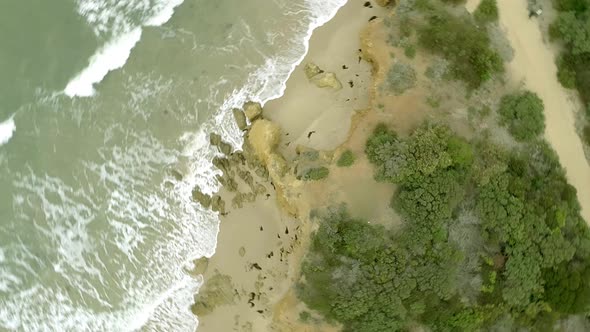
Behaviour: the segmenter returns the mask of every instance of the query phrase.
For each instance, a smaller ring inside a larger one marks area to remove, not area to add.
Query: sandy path
[[[590,224],[590,168],[584,156],[583,147],[575,128],[575,106],[568,98],[567,92],[559,83],[556,78],[557,69],[554,60],[554,55],[544,42],[538,24],[534,19],[528,19],[528,14],[526,1],[504,0],[497,0],[500,11],[500,22],[515,51],[515,57],[508,67],[515,80],[525,82],[527,88],[537,93],[544,100],[546,123],[545,136],[557,153],[562,165],[566,170],[568,181],[578,190],[578,198],[582,207],[582,217]]]

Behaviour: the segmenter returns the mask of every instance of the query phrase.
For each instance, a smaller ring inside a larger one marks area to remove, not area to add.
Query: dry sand
[[[282,125],[284,136],[281,152],[287,157],[293,156],[295,147],[299,144],[322,150],[331,150],[340,145],[346,138],[350,128],[351,118],[355,111],[366,109],[369,99],[367,86],[371,83],[371,66],[364,61],[359,61],[360,33],[372,16],[382,17],[388,12],[373,2],[373,8],[364,7],[365,0],[350,0],[330,22],[315,31],[310,41],[309,51],[302,63],[297,67],[287,82],[285,94],[278,99],[268,102],[264,108],[266,117]],[[344,87],[340,90],[321,89],[309,83],[303,69],[306,63],[314,63],[327,72],[334,72]],[[308,138],[310,131],[314,133]],[[350,81],[354,87],[350,87]]]
[[[538,94],[544,102],[546,122],[545,136],[557,153],[561,163],[566,171],[568,181],[577,189],[579,201],[582,207],[582,215],[588,224],[590,221],[590,166],[585,158],[582,144],[575,128],[575,116],[576,106],[568,97],[568,92],[557,82],[555,59],[555,55],[549,46],[543,43],[542,35],[537,22],[533,19],[528,19],[527,1],[503,0],[497,0],[500,12],[500,22],[515,51],[514,59],[508,66],[513,81],[523,81],[528,89]]]

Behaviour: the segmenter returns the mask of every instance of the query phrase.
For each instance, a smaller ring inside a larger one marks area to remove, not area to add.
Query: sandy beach
[[[370,184],[371,172],[361,171],[366,177],[356,178],[343,175],[344,170],[335,170],[335,176],[351,179],[346,182],[325,181],[305,184],[293,179],[291,196],[297,196],[297,220],[278,205],[274,184],[266,183],[268,194],[257,196],[256,200],[240,208],[227,208],[227,214],[222,216],[216,253],[207,263],[203,277],[206,283],[197,295],[203,299],[197,312],[199,323],[198,331],[328,331],[336,327],[301,324],[297,316],[304,307],[296,298],[292,289],[299,273],[298,269],[311,228],[307,217],[312,209],[336,202],[360,202],[355,198],[343,197],[354,191],[343,188],[369,183],[367,190],[379,190],[385,195],[392,195],[391,187],[374,182],[374,187]],[[371,66],[360,58],[360,33],[372,16],[384,15],[385,10],[374,3],[371,8],[364,6],[365,1],[351,0],[337,13],[334,19],[316,30],[311,38],[309,52],[288,80],[285,95],[265,104],[263,116],[280,125],[282,134],[278,150],[291,163],[299,145],[322,150],[331,150],[342,144],[348,136],[353,115],[357,112],[368,108],[368,85],[371,81]],[[307,63],[315,63],[323,70],[335,73],[343,87],[339,90],[317,87],[306,78],[304,68]],[[383,208],[377,210],[368,205],[357,203],[355,208],[375,220],[379,219],[374,211],[390,211],[387,202],[382,202]],[[229,206],[231,194],[223,191],[221,195]],[[369,168],[369,164],[365,162],[358,167]]]

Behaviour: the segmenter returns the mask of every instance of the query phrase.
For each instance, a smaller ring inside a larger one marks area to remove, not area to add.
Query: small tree
[[[474,13],[474,18],[479,22],[485,24],[492,22],[498,21],[499,14],[496,0],[482,0],[477,8]]]
[[[499,111],[500,119],[500,123],[507,127],[512,136],[519,141],[529,141],[535,138],[543,132],[545,127],[545,120],[543,111],[544,107],[542,100],[534,93],[526,90],[525,92],[517,93],[504,96],[501,101]]]

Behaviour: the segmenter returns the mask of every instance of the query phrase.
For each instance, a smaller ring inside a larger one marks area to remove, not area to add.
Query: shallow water
[[[209,159],[216,153],[208,144],[207,133],[217,131],[237,147],[241,139],[228,110],[250,99],[263,102],[282,94],[285,80],[306,51],[309,30],[327,21],[345,0],[249,0],[245,1],[169,0],[57,0],[10,0],[0,6],[0,40],[4,45],[0,52],[0,169],[0,330],[33,331],[192,331],[197,323],[188,308],[201,281],[184,272],[191,259],[213,255],[218,227],[218,217],[190,200],[191,189],[196,185],[211,193],[217,186]]]

